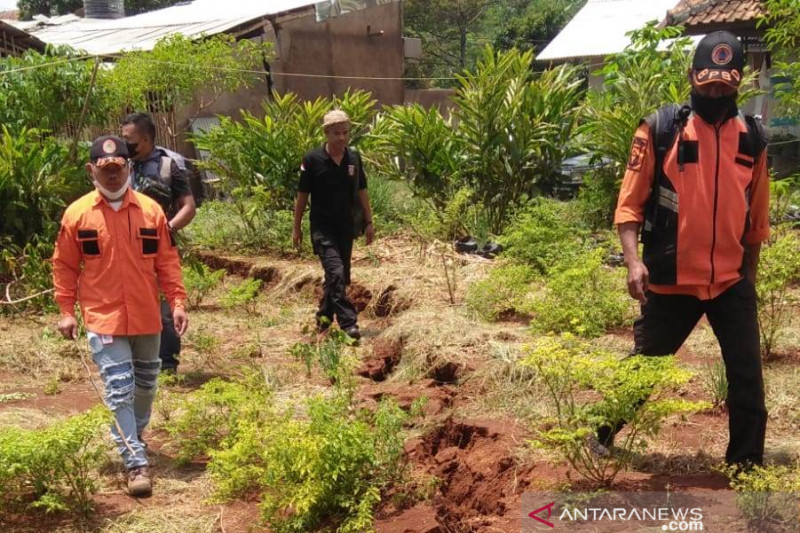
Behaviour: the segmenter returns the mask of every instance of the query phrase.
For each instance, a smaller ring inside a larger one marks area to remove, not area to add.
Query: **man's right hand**
[[[77,339],[78,333],[78,325],[77,320],[73,317],[63,317],[59,322],[57,328],[59,332],[65,338],[69,340],[73,340]]]
[[[627,279],[628,289],[630,296],[644,304],[647,300],[646,296],[649,286],[649,271],[643,262],[637,259],[628,263],[628,275]]]
[[[302,229],[298,228],[293,228],[292,238],[295,248],[299,248],[301,244],[302,240]]]

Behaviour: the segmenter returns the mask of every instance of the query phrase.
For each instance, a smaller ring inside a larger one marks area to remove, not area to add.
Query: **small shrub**
[[[789,531],[789,529],[777,528],[776,526],[792,526],[795,530],[798,526],[798,514],[797,497],[800,492],[800,463],[793,468],[786,466],[755,466],[749,470],[739,471],[734,467],[729,468],[728,473],[731,478],[731,486],[737,493],[737,505],[746,518],[750,520],[752,525],[759,525],[764,526],[771,525],[776,529],[766,529],[756,528],[760,531]]]
[[[402,428],[410,416],[390,400],[382,402],[374,413],[364,410],[352,416],[349,403],[336,398],[332,400],[317,397],[308,401],[308,420],[292,420],[282,426],[273,439],[266,441],[262,455],[264,470],[261,481],[264,492],[261,505],[262,515],[275,533],[311,531],[326,523],[334,523],[337,532],[360,533],[374,530],[373,510],[380,501],[382,491],[395,481],[402,470],[400,463],[403,449]]]
[[[625,324],[631,316],[631,302],[625,289],[625,276],[623,271],[603,266],[605,252],[601,248],[578,257],[573,264],[553,274],[548,280],[542,294],[535,298],[532,306],[535,316],[532,325],[535,331],[560,333],[567,332],[590,338],[600,336],[610,328]]]
[[[629,357],[621,360],[614,354],[597,350],[569,335],[558,337],[546,337],[528,352],[522,363],[535,369],[539,378],[549,393],[551,411],[556,414],[546,422],[550,429],[540,431],[533,444],[558,451],[582,477],[609,486],[619,472],[629,466],[636,452],[641,452],[646,446],[645,437],[655,437],[666,417],[674,414],[691,412],[706,408],[707,404],[667,398],[666,393],[691,379],[690,373],[677,367],[673,357]],[[588,439],[603,425],[614,426],[622,420],[627,421],[626,430],[617,436],[614,453],[606,456],[597,455],[592,450]],[[642,405],[641,401],[649,396],[650,400]]]
[[[570,264],[586,250],[585,240],[588,235],[580,226],[573,208],[571,204],[550,200],[541,199],[519,213],[504,233],[501,242],[506,248],[504,255],[530,266],[543,275],[557,270],[562,264]]]
[[[526,265],[507,264],[492,269],[486,278],[470,285],[467,291],[467,306],[485,320],[494,321],[509,313],[520,315],[524,315],[530,312],[531,301],[532,283],[536,277],[536,271]]]
[[[187,303],[190,310],[199,308],[203,301],[213,289],[217,287],[225,275],[225,271],[221,269],[212,271],[208,266],[200,262],[195,262],[183,267],[183,280],[187,295]]]
[[[188,462],[199,457],[208,456],[212,451],[220,448],[226,442],[236,442],[243,427],[249,422],[262,422],[271,415],[271,392],[264,382],[262,376],[255,374],[240,382],[228,382],[215,378],[181,401],[168,406],[170,412],[164,425],[178,450],[177,459],[182,462]]]
[[[233,286],[228,293],[222,299],[223,306],[229,309],[238,308],[243,308],[248,314],[256,314],[256,300],[262,285],[262,280],[248,279],[243,280],[240,284]]]
[[[345,348],[354,345],[355,341],[336,326],[332,326],[325,338],[313,344],[300,342],[291,347],[290,352],[294,357],[304,363],[309,377],[316,361],[328,377],[334,380],[340,373],[340,366]]]
[[[761,337],[761,344],[762,354],[765,360],[769,360],[774,354],[775,347],[790,319],[790,313],[791,303],[789,293],[790,284],[800,276],[800,264],[797,260],[800,249],[800,239],[793,233],[787,233],[780,236],[762,251],[758,271],[756,286],[758,305],[758,318]]]
[[[105,449],[100,438],[101,428],[106,428],[109,420],[108,413],[102,408],[96,408],[88,413],[70,418],[43,429],[29,430],[7,427],[0,430],[0,511],[35,509],[43,509],[47,512],[74,511],[86,517],[92,510],[91,496],[97,491],[97,484],[92,474],[104,454]]]

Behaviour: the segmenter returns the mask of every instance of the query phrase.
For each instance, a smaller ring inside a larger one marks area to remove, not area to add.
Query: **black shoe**
[[[349,337],[357,341],[361,339],[361,334],[359,329],[356,325],[348,328],[347,327],[344,331]]]

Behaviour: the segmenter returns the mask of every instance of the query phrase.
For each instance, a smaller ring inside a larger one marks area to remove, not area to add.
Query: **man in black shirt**
[[[196,204],[191,190],[190,175],[183,157],[176,153],[155,145],[156,127],[150,115],[135,112],[124,119],[122,125],[122,136],[126,142],[132,162],[131,185],[134,190],[150,196],[160,204],[168,220],[167,225],[173,233],[188,225],[196,214]],[[162,298],[162,328],[160,349],[161,369],[165,372],[176,373],[179,362],[178,357],[181,350],[181,340],[175,328],[167,301]]]
[[[324,293],[317,316],[317,323],[320,331],[324,331],[332,322],[335,316],[341,329],[356,341],[360,338],[356,309],[346,296],[346,287],[350,284],[351,257],[354,239],[364,231],[367,245],[371,244],[374,238],[374,230],[367,191],[366,179],[360,155],[357,151],[349,147],[350,121],[346,113],[335,109],[324,116],[323,127],[327,141],[324,145],[306,154],[303,160],[294,217],[293,242],[298,247],[302,239],[301,221],[310,196],[311,202],[311,236],[314,253],[320,257],[325,274]]]

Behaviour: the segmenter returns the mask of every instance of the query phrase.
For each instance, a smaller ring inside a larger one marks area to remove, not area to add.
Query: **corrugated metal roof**
[[[24,29],[43,41],[55,45],[67,45],[93,55],[105,55],[134,50],[151,50],[160,38],[173,34],[180,34],[190,37],[219,34],[261,18],[290,12],[311,7],[315,4],[316,0],[196,0],[191,2],[126,18],[110,20],[83,19],[70,15],[48,19],[42,16],[35,21],[13,23],[17,27]]]
[[[536,59],[540,61],[555,61],[591,57],[604,56],[622,52],[631,40],[624,34],[643,26],[648,22],[654,20],[662,21],[666,16],[669,9],[675,6],[676,0],[589,0],[586,4]]]
[[[713,25],[722,25],[749,22],[754,23],[759,17],[765,13],[765,6],[761,0],[681,0],[675,8],[669,11],[668,23],[672,25],[683,25],[690,27]]]

